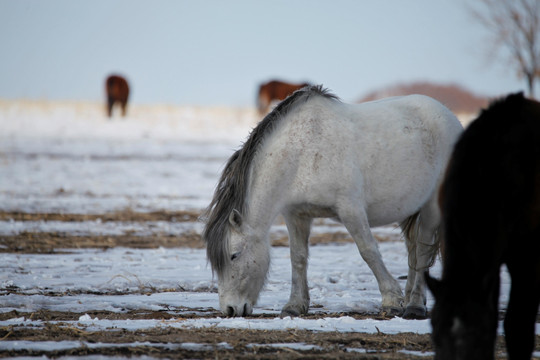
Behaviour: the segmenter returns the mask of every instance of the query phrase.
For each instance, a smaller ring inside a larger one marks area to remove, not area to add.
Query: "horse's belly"
[[[411,201],[406,203],[400,204],[396,203],[389,206],[385,206],[377,205],[368,207],[367,212],[368,220],[371,227],[381,226],[390,224],[396,222],[400,222],[417,212],[422,204],[419,204],[415,201]]]
[[[291,182],[284,200],[287,204],[294,206],[306,216],[315,217],[334,217],[339,216],[339,209],[345,206],[362,207],[365,211],[371,226],[379,226],[401,221],[417,212],[429,199],[434,194],[438,178],[438,169],[432,169],[421,176],[415,176],[413,180],[401,178],[400,172],[386,174],[376,184],[363,184],[360,178],[337,172],[328,177],[320,176],[313,182],[307,181],[306,177],[301,177]]]
[[[395,172],[386,176],[393,176],[393,179],[375,181],[364,186],[364,201],[369,222],[373,226],[378,226],[401,221],[417,212],[435,194],[441,170],[438,166],[428,166],[424,163],[417,166],[414,172],[411,171]]]

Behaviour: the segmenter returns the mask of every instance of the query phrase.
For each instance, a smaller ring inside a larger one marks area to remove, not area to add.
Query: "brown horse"
[[[260,85],[258,94],[257,103],[258,109],[260,114],[263,115],[268,112],[272,102],[284,100],[284,99],[295,91],[310,85],[309,83],[293,84],[275,80],[273,80],[266,83]]]
[[[126,116],[126,110],[129,94],[129,86],[127,80],[121,76],[117,75],[110,75],[106,80],[107,109],[107,113],[110,118],[112,116],[112,112],[113,106],[117,103],[121,106],[122,112],[122,116]]]

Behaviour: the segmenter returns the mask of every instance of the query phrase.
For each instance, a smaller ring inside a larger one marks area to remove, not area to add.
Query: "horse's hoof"
[[[388,306],[386,306],[382,308],[382,314],[383,316],[398,317],[402,315],[403,313],[403,309],[400,307]]]
[[[292,309],[283,309],[280,314],[280,318],[291,317],[297,317],[301,315],[299,311]]]
[[[427,312],[425,307],[421,306],[407,306],[403,316],[404,319],[414,319],[418,320],[427,318]]]

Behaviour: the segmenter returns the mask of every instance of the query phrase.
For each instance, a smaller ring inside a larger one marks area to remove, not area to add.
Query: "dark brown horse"
[[[510,297],[504,322],[504,328],[509,359],[530,359],[535,344],[535,328],[540,297],[540,103],[524,98],[522,94],[514,94],[491,105],[464,132],[455,147],[439,196],[444,226],[444,247],[442,280],[436,280],[426,275],[427,283],[436,300],[432,313],[433,338],[437,359],[493,359],[498,323],[498,307],[501,265],[505,263],[511,278]]]
[[[266,114],[269,110],[272,102],[284,100],[284,99],[295,91],[310,85],[309,83],[293,84],[275,80],[273,80],[266,83],[260,85],[258,93],[257,102],[258,111],[262,115]]]
[[[126,110],[129,94],[129,86],[127,81],[124,77],[117,75],[110,75],[106,80],[107,109],[107,113],[109,117],[111,117],[113,108],[116,103],[120,104],[122,111],[122,116],[126,116]]]

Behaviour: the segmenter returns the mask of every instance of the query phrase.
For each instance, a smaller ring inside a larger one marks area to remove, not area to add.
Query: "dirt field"
[[[424,359],[432,357],[432,348],[429,335],[406,333],[391,335],[382,333],[372,334],[303,331],[299,330],[275,331],[266,331],[210,328],[193,329],[159,328],[132,331],[112,328],[102,331],[62,325],[62,322],[76,321],[86,314],[93,318],[116,320],[141,319],[172,320],[182,320],[192,317],[216,317],[221,315],[215,311],[206,309],[187,309],[197,310],[195,315],[185,311],[130,311],[123,313],[100,311],[93,311],[82,313],[41,310],[28,315],[15,312],[0,313],[0,321],[26,316],[33,320],[43,320],[47,326],[18,328],[8,326],[0,328],[0,341],[70,341],[81,342],[87,345],[64,349],[60,348],[39,350],[21,349],[0,351],[0,357],[27,356],[45,356],[50,357],[100,355],[114,357],[148,356],[158,358],[229,359]],[[6,253],[42,253],[55,254],[59,249],[80,248],[108,248],[120,246],[131,248],[166,247],[202,247],[199,236],[196,232],[174,236],[154,236],[148,237],[124,235],[118,236],[74,236],[63,233],[34,233],[26,232],[11,236],[0,236],[0,251]],[[169,212],[139,213],[126,211],[117,213],[96,215],[0,213],[0,220],[36,221],[40,220],[73,222],[93,220],[98,218],[102,221],[179,221],[194,222],[200,214],[186,212],[174,213]],[[319,313],[305,316],[311,318],[349,316],[357,319],[366,318],[385,319],[380,314],[339,313]],[[350,241],[345,234],[334,233],[316,237],[312,243]],[[497,345],[497,358],[504,358],[504,341],[499,337]],[[274,246],[287,244],[285,239],[275,239]],[[2,294],[17,293],[17,289],[6,289]],[[296,347],[281,347],[285,344],[293,343],[303,345]],[[536,351],[540,351],[540,342],[537,335]],[[254,317],[275,317],[271,313]],[[102,343],[107,346],[90,346]],[[188,344],[200,344],[193,347]]]

